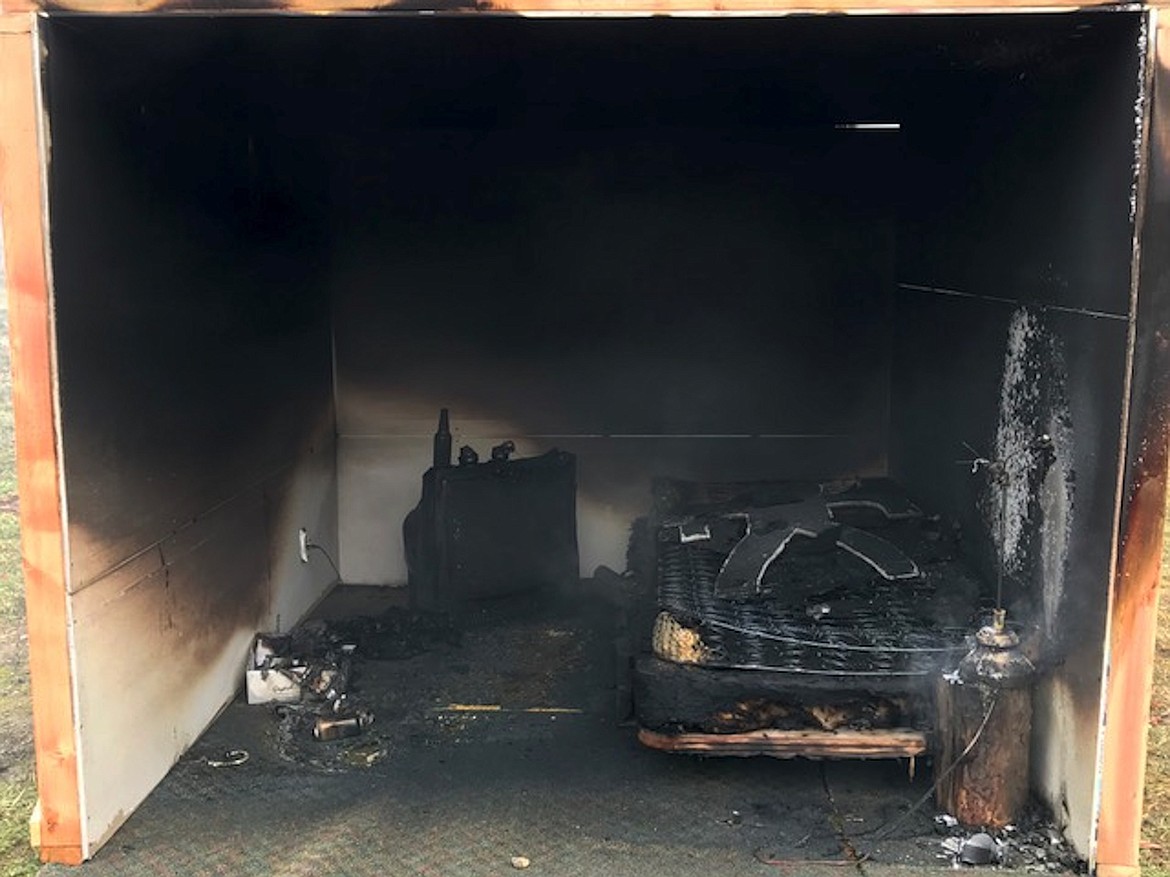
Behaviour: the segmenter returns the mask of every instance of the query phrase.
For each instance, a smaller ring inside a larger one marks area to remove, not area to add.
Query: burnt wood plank
[[[706,727],[715,715],[749,702],[808,705],[822,707],[843,706],[859,700],[894,699],[904,702],[916,719],[923,719],[933,683],[927,676],[833,676],[753,670],[714,669],[673,663],[650,655],[641,655],[636,659],[633,674],[633,689],[636,715],[642,726],[652,728]]]
[[[709,734],[697,733],[665,734],[641,728],[638,735],[639,741],[650,748],[677,753],[747,757],[761,755],[779,758],[908,758],[924,754],[927,750],[927,738],[923,732],[911,729],[815,731],[811,730],[789,731],[769,729],[737,734]]]
[[[1016,820],[1027,802],[1030,788],[1026,756],[1021,770],[1021,751],[1027,754],[1031,735],[1031,689],[1005,690],[993,693],[973,684],[956,685],[940,680],[936,696],[938,715],[937,802],[940,809],[955,816],[963,825],[1000,828]]]
[[[632,685],[635,717],[641,727],[672,732],[683,730],[722,734],[763,729],[808,730],[878,729],[904,725],[927,726],[935,716],[927,677],[869,676],[831,676],[773,671],[716,669],[678,664],[644,654],[635,661]]]

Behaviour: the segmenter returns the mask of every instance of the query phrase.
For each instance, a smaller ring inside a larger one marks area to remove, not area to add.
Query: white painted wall
[[[239,690],[245,662],[255,631],[291,628],[328,590],[337,577],[319,552],[313,552],[307,565],[296,557],[298,527],[303,526],[336,558],[337,494],[332,423],[328,423],[309,453],[218,507],[212,508],[178,532],[112,568],[71,596],[72,604],[86,852],[91,854],[117,829]]]

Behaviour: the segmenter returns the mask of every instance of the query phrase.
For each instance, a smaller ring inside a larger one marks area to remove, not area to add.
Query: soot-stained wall
[[[356,213],[346,238],[346,270],[335,278],[342,492],[342,545],[345,576],[354,581],[397,582],[405,576],[397,527],[417,496],[439,407],[451,407],[458,441],[476,445],[483,456],[501,438],[518,438],[527,452],[558,446],[579,454],[582,567],[623,564],[626,529],[646,508],[652,474],[737,478],[816,476],[883,465],[886,400],[885,292],[889,277],[888,216],[869,197],[863,169],[871,166],[846,135],[795,143],[770,133],[620,130],[555,133],[447,131],[396,135],[355,167],[378,179],[376,210]]]
[[[830,101],[799,67],[817,55],[802,32],[767,22],[441,22],[383,22],[376,34],[387,66],[346,87],[359,113],[336,130],[333,201],[338,221],[333,286],[336,328],[343,572],[351,582],[396,583],[406,579],[399,525],[417,498],[439,407],[450,407],[457,441],[480,449],[510,437],[527,453],[558,446],[579,454],[579,534],[584,572],[602,562],[622,569],[628,524],[648,507],[650,477],[659,474],[707,478],[812,477],[884,469],[888,386],[888,306],[892,261],[890,168],[896,164],[898,137],[835,129],[858,101],[850,87]]]
[[[1133,236],[1134,158],[1143,39],[1140,15],[1082,15],[1031,43],[1004,43],[958,79],[979,100],[959,103],[935,115],[935,125],[909,129],[900,225],[893,347],[891,470],[930,506],[962,521],[966,545],[993,581],[1002,566],[1006,604],[1037,655],[1042,673],[1035,696],[1034,783],[1083,853],[1088,851],[1092,828],[1105,624],[1124,400]],[[1003,475],[971,471],[978,456],[999,462]],[[971,31],[975,41],[996,27],[986,19]]]
[[[256,83],[230,50],[209,55],[179,39],[150,52],[140,30],[124,23],[51,20],[45,25],[48,50],[47,109],[51,133],[50,210],[69,550],[69,579],[87,849],[99,843],[125,818],[238,688],[245,653],[255,631],[294,624],[336,577],[319,556],[304,565],[296,558],[298,526],[336,550],[335,426],[324,239],[316,222],[314,176],[294,147],[300,119],[277,110],[266,96],[277,83]]]

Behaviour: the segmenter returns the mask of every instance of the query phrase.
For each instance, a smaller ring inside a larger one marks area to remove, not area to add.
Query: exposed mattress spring
[[[842,617],[811,618],[803,606],[781,608],[770,601],[734,602],[716,597],[714,585],[724,556],[689,544],[663,544],[658,547],[658,607],[697,629],[711,656],[703,662],[708,666],[749,667],[838,675],[899,674],[926,674],[952,663],[964,649],[964,630],[933,627],[914,608],[931,597],[935,588],[927,582],[889,582],[878,578],[868,583],[865,595]]]

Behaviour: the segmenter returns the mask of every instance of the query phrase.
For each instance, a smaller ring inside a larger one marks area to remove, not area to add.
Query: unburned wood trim
[[[1101,877],[1119,877],[1140,873],[1139,848],[1144,813],[1143,792],[1156,640],[1170,445],[1170,255],[1166,243],[1170,225],[1170,14],[1151,12],[1138,141],[1140,164],[1135,190],[1134,246],[1131,267],[1131,308],[1127,356],[1126,393],[1113,548],[1114,566],[1109,593],[1097,781],[1096,830],[1089,865]]]
[[[813,758],[907,758],[924,754],[927,749],[926,734],[912,729],[822,731],[818,730],[763,730],[732,734],[688,733],[666,734],[642,728],[638,733],[639,742],[651,748],[677,753],[731,756],[750,756],[763,755],[780,758],[808,757]]]
[[[1142,869],[1140,865],[1112,865],[1103,863],[1098,865],[1094,873],[1099,877],[1140,877]]]
[[[0,192],[7,276],[22,555],[25,587],[40,823],[41,855],[46,862],[78,863],[84,858],[66,572],[60,472],[54,402],[55,388],[51,332],[52,324],[43,206],[45,172],[39,134],[36,43],[27,15],[0,17]]]
[[[710,0],[468,0],[454,4],[385,0],[271,0],[262,6],[237,0],[50,0],[0,0],[17,8],[27,8],[19,5],[32,3],[46,11],[63,11],[105,14],[228,12],[259,13],[431,12],[470,14],[523,14],[560,16],[743,15],[829,14],[855,12],[901,14],[918,12],[1017,11],[1071,10],[1109,6],[1114,4],[1087,4],[1078,0],[910,0],[898,4],[889,0]]]
[[[31,34],[34,19],[32,15],[4,12],[3,0],[0,0],[0,34],[27,35]]]
[[[713,15],[739,14],[752,15],[829,14],[855,12],[899,14],[919,12],[955,12],[990,9],[1082,9],[1086,4],[1077,0],[1054,0],[1040,3],[1030,0],[913,0],[900,4],[884,0],[849,0],[845,3],[828,0],[626,0],[502,0],[483,9],[487,11],[545,14],[632,15],[708,14]],[[287,0],[294,4],[301,0]]]

